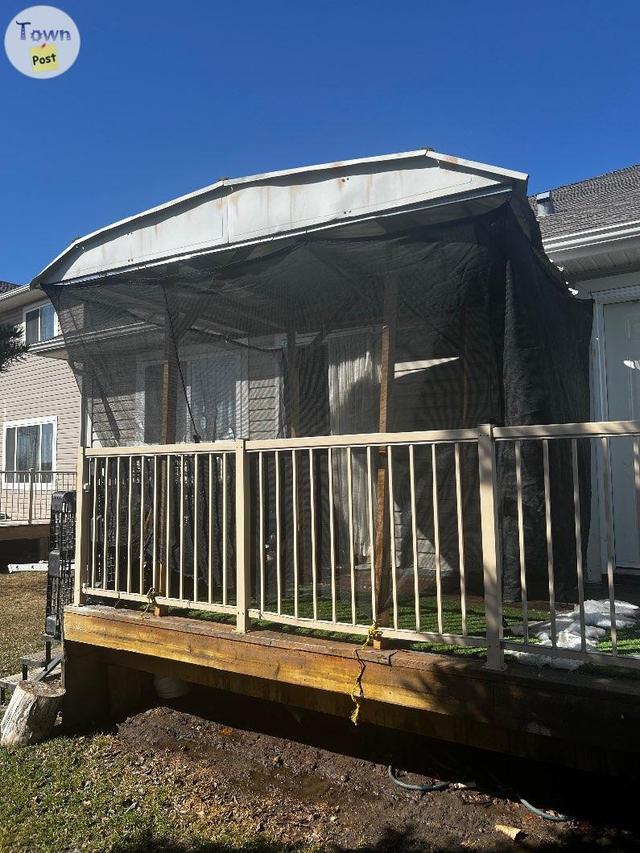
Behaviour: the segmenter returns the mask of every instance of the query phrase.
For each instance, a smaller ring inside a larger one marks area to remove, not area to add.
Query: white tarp
[[[608,638],[611,628],[611,608],[609,600],[588,600],[584,602],[585,639],[586,649],[596,651],[598,641]],[[556,615],[556,647],[579,651],[581,647],[580,610],[577,606],[573,611]],[[585,661],[551,657],[535,652],[510,652],[519,662],[542,666],[546,665],[567,670],[578,669]],[[640,607],[624,601],[614,601],[615,620],[617,629],[622,629],[640,625]],[[537,640],[536,646],[552,646],[550,621],[528,623],[529,638]],[[524,624],[511,626],[512,633],[517,636],[524,636]]]

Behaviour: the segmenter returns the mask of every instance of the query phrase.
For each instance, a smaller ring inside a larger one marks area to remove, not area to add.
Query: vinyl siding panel
[[[248,375],[249,438],[254,439],[272,439],[280,436],[281,412],[281,383],[280,379],[281,361],[279,352],[262,352],[255,350],[249,350]]]
[[[5,466],[4,427],[5,422],[52,417],[57,417],[55,470],[75,470],[79,445],[80,423],[80,393],[72,371],[66,361],[28,353],[23,360],[12,365],[0,375],[0,434],[2,438],[0,457],[3,467]],[[21,314],[19,320],[2,318],[3,322],[22,322]]]

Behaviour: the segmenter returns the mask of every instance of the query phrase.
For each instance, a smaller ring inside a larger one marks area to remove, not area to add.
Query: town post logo
[[[5,35],[5,49],[9,59],[16,69],[27,76],[39,79],[45,79],[57,76],[68,70],[76,60],[80,47],[80,36],[76,23],[64,12],[52,6],[34,6],[26,9],[14,16],[9,23]]]

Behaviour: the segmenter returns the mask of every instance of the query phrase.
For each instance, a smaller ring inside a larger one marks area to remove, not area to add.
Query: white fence
[[[74,491],[76,487],[76,471],[57,471],[30,469],[32,470],[0,470],[0,525],[31,524],[40,524],[49,522],[51,505],[51,496],[56,491]]]
[[[366,635],[374,622],[385,636],[409,642],[485,648],[489,667],[501,667],[505,650],[638,668],[640,661],[621,652],[617,628],[620,617],[615,598],[609,442],[632,437],[636,494],[640,494],[640,423],[586,424],[357,435],[83,450],[79,465],[83,489],[79,498],[78,531],[80,546],[76,599],[123,599],[228,614],[244,632],[257,620],[350,635]],[[597,643],[585,611],[585,542],[593,451],[597,449],[606,503],[607,576],[610,628]],[[514,540],[507,556],[517,568],[520,603],[503,607],[501,571],[506,559],[501,551],[511,522]],[[566,624],[571,618],[578,624],[579,647],[566,648]],[[540,622],[548,622],[549,645],[539,643]],[[541,558],[546,580],[540,595]],[[535,575],[536,601],[530,598]]]

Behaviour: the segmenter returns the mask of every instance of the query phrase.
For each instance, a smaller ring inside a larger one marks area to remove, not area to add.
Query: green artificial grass
[[[265,629],[292,635],[330,639],[334,641],[363,644],[364,636],[357,633],[351,634],[308,626],[303,627],[271,621],[266,615],[262,620],[253,622],[253,630]],[[408,640],[405,647],[413,650],[478,659],[486,657],[486,648],[482,646],[464,646],[431,642],[412,642]],[[443,634],[462,635],[462,619],[459,596],[443,595],[442,602]],[[474,597],[467,602],[467,632],[470,637],[484,637],[486,628],[484,602]],[[438,633],[437,601],[435,595],[420,597],[420,632]],[[622,657],[628,655],[640,655],[640,624],[636,627],[618,630],[618,654]],[[503,636],[511,641],[524,644],[523,635],[511,633],[512,626],[523,624],[521,605],[503,605]],[[416,630],[415,605],[411,604],[400,604],[398,610],[398,628]],[[219,623],[234,624],[234,615],[192,610],[188,615]],[[313,601],[307,592],[299,596],[298,617],[313,619]],[[351,624],[351,602],[341,600],[336,603],[336,616],[338,623]],[[550,611],[537,607],[528,607],[528,623],[543,622],[550,620]],[[317,619],[332,621],[331,601],[319,598],[317,602]],[[610,633],[597,644],[597,651],[610,654],[612,650]],[[292,597],[282,598],[281,606],[282,614],[293,615],[294,603]],[[369,625],[371,621],[370,612],[356,608],[356,617],[359,624]],[[626,668],[616,668],[627,676],[640,677],[640,673],[632,673]],[[266,601],[266,608],[275,613],[277,605],[275,601]],[[602,668],[586,664],[591,669],[602,672]],[[532,637],[528,643],[535,645],[538,641]]]

